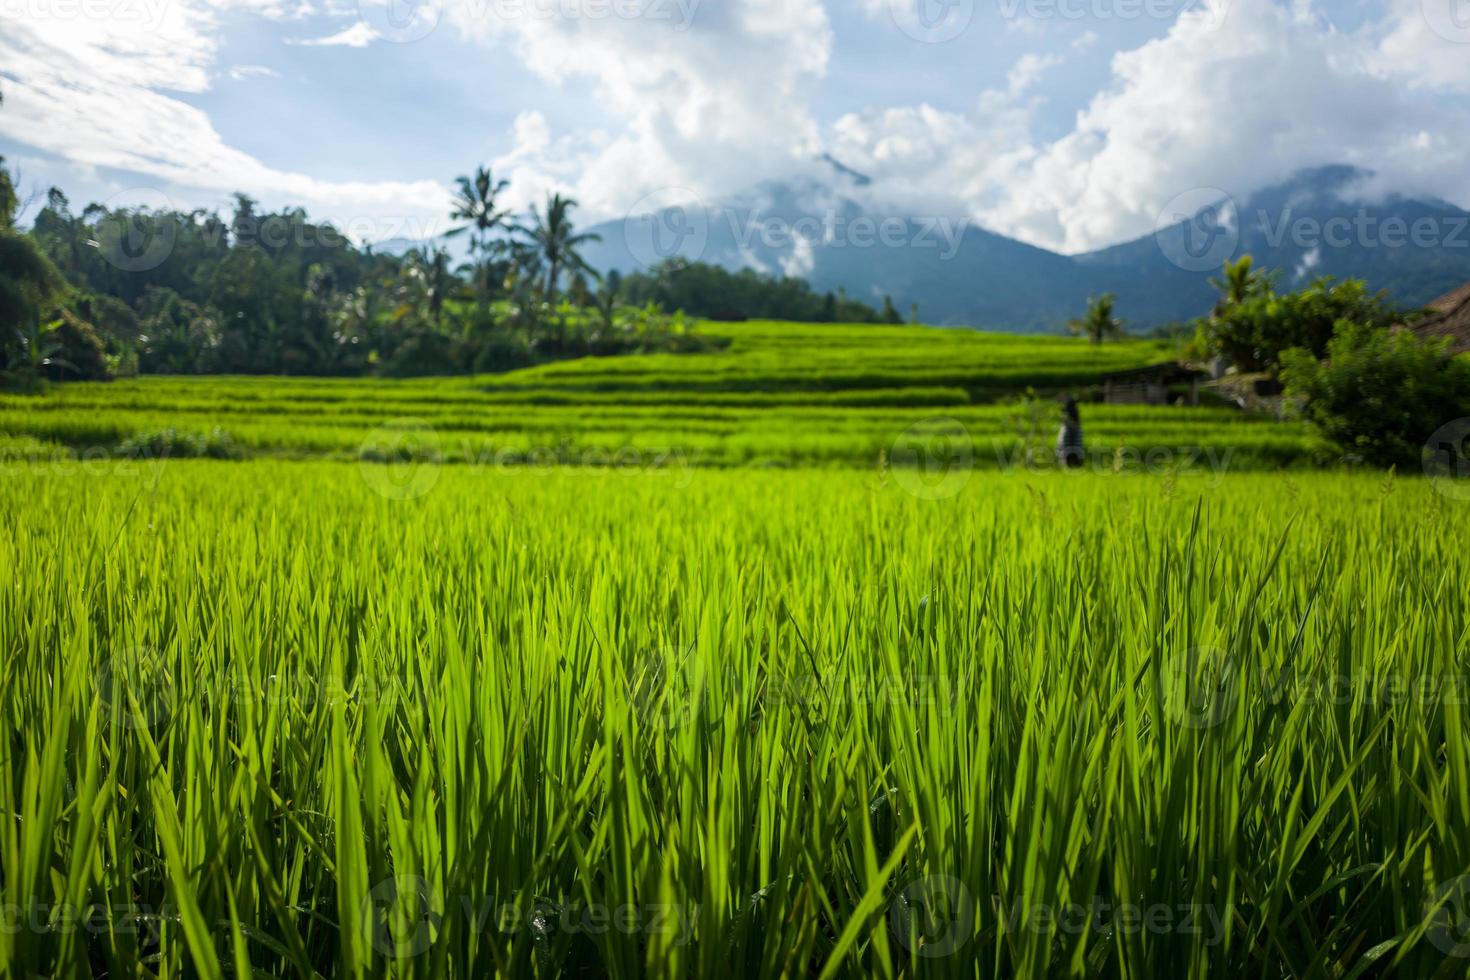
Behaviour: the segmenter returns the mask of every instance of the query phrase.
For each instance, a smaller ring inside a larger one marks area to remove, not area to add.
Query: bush
[[[1379,326],[1341,321],[1326,349],[1326,361],[1319,361],[1310,350],[1300,348],[1284,352],[1282,359],[1288,396],[1303,401],[1303,416],[1336,447],[1373,465],[1413,468],[1422,464],[1425,445],[1432,434],[1447,422],[1470,415],[1470,361],[1450,357],[1446,341],[1429,342],[1408,331],[1391,331]]]
[[[1336,281],[1324,277],[1300,292],[1279,294],[1266,287],[1254,291],[1240,301],[1224,303],[1205,328],[1207,343],[1212,350],[1226,356],[1242,370],[1277,372],[1282,365],[1282,354],[1289,349],[1303,348],[1317,358],[1325,357],[1337,324],[1344,320],[1384,329],[1401,320],[1401,315],[1389,304],[1385,293],[1372,294],[1361,280]]]
[[[57,313],[58,324],[51,334],[51,341],[54,347],[46,362],[45,370],[47,377],[54,381],[81,380],[110,380],[112,375],[105,346],[90,323],[68,310],[62,310]]]

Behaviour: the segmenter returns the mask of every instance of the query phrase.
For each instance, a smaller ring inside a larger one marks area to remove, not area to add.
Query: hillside
[[[1029,444],[1048,452],[1058,419],[1049,392],[1086,389],[1108,371],[1154,363],[1168,355],[1157,343],[1133,342],[1093,347],[1082,341],[914,327],[832,326],[754,322],[703,326],[732,340],[728,349],[717,353],[599,358],[556,363],[509,374],[404,381],[215,377],[147,377],[104,384],[78,383],[59,386],[44,398],[0,395],[0,445],[11,458],[134,455],[280,456],[378,460],[410,457],[496,465],[542,464],[725,466],[750,463],[873,466],[913,432],[941,432],[961,436],[978,466],[1007,465]],[[1303,458],[1307,447],[1302,429],[1243,415],[1229,408],[1085,407],[1089,446],[1104,456],[1121,447],[1138,453],[1208,450],[1240,467],[1280,464]],[[1017,403],[1030,387],[1042,393],[1028,407]]]

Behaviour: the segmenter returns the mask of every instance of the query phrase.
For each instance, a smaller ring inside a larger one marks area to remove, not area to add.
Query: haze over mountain
[[[1321,275],[1363,278],[1405,306],[1417,306],[1470,279],[1470,212],[1433,198],[1369,192],[1370,173],[1344,165],[1302,171],[1290,180],[1236,201],[1223,191],[1203,188],[1181,196],[1163,213],[1157,233],[1090,253],[1067,256],[987,231],[961,217],[903,216],[866,202],[867,179],[832,159],[833,180],[768,182],[743,195],[713,204],[684,201],[595,227],[604,242],[585,251],[594,268],[635,272],[672,257],[807,278],[818,291],[838,291],[877,304],[887,295],[904,312],[917,302],[923,322],[1026,331],[1055,331],[1081,312],[1090,296],[1112,291],[1131,329],[1143,330],[1207,313],[1217,295],[1208,282],[1226,260],[1247,252],[1289,285]]]

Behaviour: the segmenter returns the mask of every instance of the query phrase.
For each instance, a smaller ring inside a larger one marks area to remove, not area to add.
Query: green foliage
[[[1407,330],[1391,331],[1380,326],[1340,321],[1322,362],[1305,348],[1283,353],[1283,375],[1288,395],[1302,401],[1305,416],[1321,434],[1341,451],[1371,464],[1417,470],[1423,462],[1427,440],[1444,424],[1470,416],[1470,360],[1449,356],[1446,341],[1430,342]]]
[[[868,472],[491,470],[417,463],[431,455],[400,447],[391,464],[126,460],[100,470],[7,464],[0,541],[0,854],[7,921],[0,939],[0,973],[21,977],[759,977],[1108,978],[1459,977],[1456,884],[1470,865],[1464,792],[1470,769],[1463,654],[1470,560],[1456,522],[1425,484],[1339,474],[1232,476],[1222,482],[978,476],[950,501],[921,500]]]
[[[1124,335],[1124,322],[1115,316],[1115,297],[1110,293],[1089,300],[1088,312],[1081,318],[1072,320],[1068,324],[1069,333],[1087,337],[1092,344],[1097,345],[1108,339],[1114,339]]]
[[[648,272],[629,275],[623,281],[623,293],[634,306],[652,302],[668,310],[680,310],[691,316],[727,322],[750,320],[779,320],[813,323],[880,323],[880,316],[872,307],[837,293],[816,294],[805,280],[791,277],[772,277],[748,268],[733,272],[719,266],[671,259]]]
[[[1222,295],[1216,307],[1217,314],[1270,292],[1273,286],[1271,276],[1255,267],[1253,257],[1247,254],[1232,262],[1226,261],[1221,278],[1209,281]]]
[[[1209,350],[1226,357],[1244,371],[1280,371],[1283,352],[1293,348],[1303,348],[1319,359],[1325,355],[1339,320],[1385,328],[1400,320],[1401,314],[1390,304],[1385,293],[1372,294],[1361,280],[1336,281],[1324,277],[1301,291],[1280,294],[1258,278],[1235,299],[1228,295],[1204,328],[1204,341]],[[1233,293],[1241,289],[1238,284],[1227,287]],[[1232,267],[1227,266],[1227,279]]]
[[[701,467],[754,464],[870,467],[893,449],[898,433],[948,418],[964,428],[978,469],[1024,465],[1028,446],[1050,446],[1056,435],[1055,394],[1094,387],[1103,373],[1156,363],[1169,348],[1144,341],[1094,347],[1074,339],[879,325],[833,326],[770,322],[688,325],[649,311],[619,305],[610,329],[599,314],[576,312],[534,332],[503,328],[515,318],[555,314],[512,310],[496,302],[486,314],[490,325],[435,351],[418,344],[376,366],[383,373],[436,375],[432,380],[146,377],[103,385],[61,385],[49,395],[48,411],[36,412],[32,399],[0,399],[0,440],[29,440],[81,450],[114,446],[135,433],[169,428],[201,434],[223,427],[248,456],[354,458],[376,430],[393,418],[420,418],[437,433],[445,460],[465,462],[565,448],[572,454],[610,452],[620,446],[678,448]],[[1086,409],[1088,445],[1104,467],[1119,453],[1134,471],[1151,452],[1194,469],[1277,467],[1311,462],[1308,427],[1221,408],[1189,410],[1095,404]],[[640,356],[545,359],[535,344],[559,331],[568,351],[644,350]],[[1031,388],[1044,413],[1036,432],[1024,432],[1010,403]],[[454,366],[467,356],[489,372],[535,364],[506,374],[465,376]]]
[[[46,355],[39,348],[41,337],[51,329],[42,330],[42,317],[63,298],[66,287],[65,280],[31,238],[0,229],[0,377],[34,376],[43,366]]]
[[[52,380],[108,380],[111,374],[107,352],[93,325],[69,310],[59,310],[55,322],[55,328],[51,333],[52,345],[46,359],[46,374]]]

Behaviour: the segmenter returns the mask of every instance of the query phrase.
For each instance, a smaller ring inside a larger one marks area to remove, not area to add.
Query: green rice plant
[[[443,466],[409,453],[384,462],[117,460],[90,468],[43,461],[0,464],[0,974],[20,976],[255,976],[1458,977],[1465,975],[1470,861],[1470,727],[1465,707],[1470,608],[1462,514],[1426,482],[1340,474],[968,472],[943,495],[921,494],[905,470],[694,470]]]

